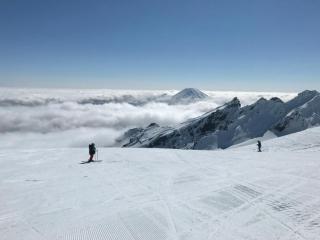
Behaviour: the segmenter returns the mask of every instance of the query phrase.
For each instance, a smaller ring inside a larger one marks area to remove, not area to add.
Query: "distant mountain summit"
[[[199,117],[187,120],[176,127],[162,127],[154,123],[145,128],[136,128],[128,131],[117,141],[125,147],[133,147],[191,149],[215,149],[220,148],[224,149],[236,144],[252,139],[263,136],[268,131],[272,132],[277,136],[281,136],[301,131],[313,126],[320,125],[320,93],[316,91],[304,91],[292,100],[285,103],[280,98],[272,98],[269,100],[262,98],[253,104],[242,107],[238,98],[235,98],[231,101]]]
[[[208,98],[208,95],[207,95],[199,90],[200,89],[192,88],[186,88],[172,96],[169,102],[169,104],[173,104],[171,105],[178,104],[187,104],[201,100]]]

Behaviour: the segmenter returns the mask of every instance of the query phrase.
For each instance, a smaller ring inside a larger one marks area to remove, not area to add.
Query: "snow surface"
[[[87,148],[46,149],[0,149],[0,239],[6,240],[69,239],[106,239],[133,240],[192,239],[196,240],[209,239],[233,240],[262,239],[270,240],[277,239],[284,240],[319,239],[320,233],[320,127],[263,142],[263,153],[257,153],[255,145],[216,151],[188,151],[167,149],[105,148],[98,149],[100,162],[82,165],[77,163],[86,158]]]

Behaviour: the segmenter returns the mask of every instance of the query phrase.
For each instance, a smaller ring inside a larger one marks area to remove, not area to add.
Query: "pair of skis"
[[[102,162],[102,160],[97,160],[99,159],[98,154],[98,148],[96,151],[96,158],[95,156],[96,159],[91,161],[89,160],[80,162],[80,164],[85,164],[97,162]]]
[[[83,161],[79,163],[81,164],[87,164],[91,163],[102,162],[102,160],[94,160],[90,161]]]

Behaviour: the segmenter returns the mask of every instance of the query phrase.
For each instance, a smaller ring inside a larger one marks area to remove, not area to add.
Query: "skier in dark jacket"
[[[262,146],[261,141],[258,140],[257,147],[258,145],[258,152],[261,152],[261,148]]]
[[[96,148],[94,143],[90,143],[92,144],[89,144],[89,153],[90,157],[88,161],[88,162],[92,162],[93,160],[93,158],[96,152]]]

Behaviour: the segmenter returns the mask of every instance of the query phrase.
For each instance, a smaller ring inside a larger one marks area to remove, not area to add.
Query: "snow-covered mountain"
[[[273,127],[273,132],[279,136],[287,135],[288,134],[301,131],[313,126],[320,125],[320,97],[319,93],[314,91],[315,92],[308,92],[306,96],[302,95],[297,97],[301,99],[300,104],[295,104],[297,107],[291,110],[288,106],[287,109],[291,111]],[[287,105],[291,106],[291,100]]]
[[[254,138],[261,137],[269,130],[278,136],[280,136],[304,130],[307,128],[320,124],[320,120],[319,116],[320,112],[320,94],[316,91],[304,91],[293,99],[285,103],[280,98],[272,98],[269,100],[262,98],[252,105],[241,107],[240,101],[236,98],[220,107],[201,116],[187,121],[175,127],[163,127],[153,124],[145,128],[132,129],[125,133],[126,134],[117,141],[125,147],[148,147],[167,148],[190,149],[210,149],[225,148]]]
[[[169,104],[173,105],[178,104],[187,104],[191,103],[208,98],[208,95],[207,95],[199,90],[200,89],[192,88],[186,88],[172,96],[169,102]]]

